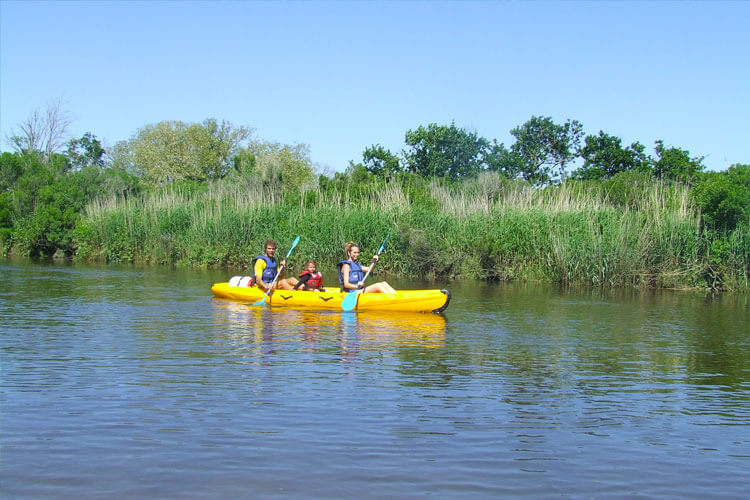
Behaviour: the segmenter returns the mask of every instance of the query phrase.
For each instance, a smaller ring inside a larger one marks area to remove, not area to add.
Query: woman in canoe
[[[274,256],[276,251],[277,245],[274,240],[270,239],[265,242],[265,254],[257,256],[253,261],[253,279],[255,284],[262,290],[266,292],[278,273],[279,265],[285,267],[286,263],[285,260],[277,261]],[[297,278],[283,279],[284,271],[282,272],[273,288],[275,289],[292,290],[297,283]]]
[[[366,293],[395,293],[396,291],[385,281],[379,282],[365,287],[363,281],[365,274],[369,271],[370,267],[361,265],[359,261],[360,251],[359,246],[352,242],[348,242],[345,246],[345,249],[348,259],[338,263],[339,273],[339,280],[342,285],[342,291],[349,292],[353,292],[361,289]],[[379,257],[375,255],[372,260],[378,261]]]
[[[317,271],[317,262],[313,259],[308,259],[305,265],[305,271],[302,272],[298,281],[294,288],[296,290],[300,288],[306,291],[323,291],[322,274]]]

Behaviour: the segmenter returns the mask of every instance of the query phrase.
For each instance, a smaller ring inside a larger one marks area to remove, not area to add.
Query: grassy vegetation
[[[388,182],[376,179],[340,185],[320,184],[292,194],[246,182],[216,182],[196,191],[175,185],[137,197],[91,202],[76,229],[77,257],[110,261],[172,263],[195,266],[220,266],[244,271],[269,237],[277,240],[283,253],[296,235],[303,236],[294,256],[298,264],[311,256],[329,270],[343,256],[343,246],[348,239],[360,243],[366,256],[377,249],[388,230],[393,233],[378,269],[383,272],[412,276],[542,281],[600,286],[717,287],[734,290],[747,289],[750,272],[750,235],[744,226],[722,236],[701,229],[700,218],[686,186],[633,175],[603,183],[569,182],[542,189],[486,172],[471,180],[452,184],[407,176]]]
[[[405,150],[395,155],[378,144],[364,150],[361,163],[351,163],[345,172],[317,176],[307,146],[282,144],[250,138],[250,129],[211,119],[197,125],[168,120],[142,128],[129,140],[117,144],[107,153],[92,133],[72,141],[64,155],[42,146],[31,129],[14,144],[18,152],[0,154],[0,253],[44,258],[90,259],[111,262],[141,262],[229,268],[243,274],[267,238],[276,238],[283,253],[296,235],[303,236],[293,263],[314,257],[328,273],[342,257],[345,241],[359,242],[366,260],[389,231],[393,234],[378,270],[405,276],[446,279],[463,277],[493,280],[538,280],[568,285],[703,288],[714,290],[750,290],[750,165],[735,164],[723,172],[705,172],[702,158],[657,139],[653,157],[638,142],[625,147],[619,138],[602,132],[584,137],[582,125],[575,120],[556,125],[550,117],[535,117],[510,131],[515,141],[509,148],[457,127],[432,124],[405,133]]]

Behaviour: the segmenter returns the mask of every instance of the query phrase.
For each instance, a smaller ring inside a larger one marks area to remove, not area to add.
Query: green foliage
[[[168,198],[176,196],[187,198],[192,198],[200,193],[204,193],[209,189],[209,184],[193,180],[180,180],[167,185],[151,186],[145,190],[153,196]]]
[[[8,192],[0,192],[0,253],[4,254],[8,252],[11,244],[12,238],[13,223],[14,215],[12,199],[12,193]]]
[[[421,126],[414,131],[410,130],[405,133],[405,144],[411,148],[405,152],[406,167],[408,171],[416,173],[425,177],[447,177],[451,179],[455,179],[473,176],[484,169],[483,160],[483,153],[487,145],[487,141],[476,134],[457,127],[453,123],[449,126],[440,126],[431,122],[426,128]]]
[[[361,164],[350,163],[347,169],[346,173],[349,177],[353,189],[361,188],[365,184],[373,182],[373,176],[365,166]]]
[[[598,136],[586,136],[584,145],[580,150],[580,155],[584,161],[583,166],[574,173],[575,178],[593,180],[609,179],[619,173],[634,170],[645,170],[648,166],[648,160],[644,152],[645,147],[637,142],[624,149],[621,145],[621,139],[600,131]]]
[[[109,155],[109,165],[112,169],[128,173],[130,175],[134,175],[140,179],[142,176],[140,169],[136,167],[133,148],[132,145],[134,139],[127,141],[119,141],[108,151]]]
[[[239,150],[233,160],[235,175],[251,180],[257,188],[263,187],[283,193],[298,191],[316,183],[316,179],[310,155],[309,146],[302,144],[287,145],[275,142],[259,141],[252,141],[246,148]]]
[[[4,253],[12,247],[19,253],[35,256],[50,256],[59,251],[70,257],[75,253],[76,245],[73,233],[81,212],[90,201],[105,194],[114,194],[125,196],[136,191],[137,185],[123,173],[108,169],[104,170],[96,166],[85,166],[73,171],[68,157],[54,153],[45,158],[38,154],[4,154],[0,158],[0,166],[2,189],[0,196],[0,233]]]
[[[249,176],[254,175],[256,167],[256,156],[252,152],[245,149],[237,152],[232,158],[233,168],[237,175],[242,176]]]
[[[98,139],[92,134],[88,132],[81,137],[81,138],[69,141],[66,153],[73,169],[79,169],[90,166],[104,167],[104,157],[105,151]]]
[[[704,157],[691,158],[689,151],[674,147],[666,148],[661,140],[656,141],[655,150],[657,157],[652,160],[653,168],[655,173],[659,178],[679,181],[685,183],[691,183],[694,179],[704,168],[702,162]]]
[[[13,194],[13,211],[17,217],[26,216],[33,213],[36,208],[38,194],[41,188],[52,183],[57,176],[63,174],[60,170],[60,165],[56,162],[52,163],[42,161],[41,156],[33,153],[29,154],[20,155],[16,153],[16,160],[23,170],[21,175],[17,179],[15,185],[8,188]]]
[[[690,183],[703,169],[702,158],[691,158],[689,152],[675,147],[666,148],[661,140],[656,142],[656,158],[651,158],[645,152],[645,147],[637,141],[623,148],[621,139],[601,131],[596,135],[584,136],[582,124],[575,120],[568,120],[562,124],[557,124],[549,117],[533,116],[522,125],[510,130],[516,141],[509,148],[495,139],[489,140],[457,127],[452,122],[450,126],[433,124],[406,131],[403,159],[378,144],[366,148],[362,155],[363,165],[369,172],[379,177],[390,179],[403,170],[428,178],[445,178],[453,181],[474,176],[484,171],[498,172],[510,179],[521,178],[539,187],[562,182],[567,178],[569,166],[578,159],[583,160],[583,165],[572,173],[573,178],[584,180],[600,180],[609,179],[620,173],[633,170],[654,172],[662,180]]]
[[[610,203],[617,207],[622,207],[634,209],[638,209],[643,205],[644,201],[642,194],[646,191],[647,187],[654,185],[654,176],[650,171],[644,170],[629,170],[620,172],[598,184],[604,198]]]
[[[725,172],[708,172],[699,177],[693,188],[692,192],[697,205],[701,211],[703,221],[711,227],[727,230],[733,230],[740,224],[750,225],[750,165],[737,164],[732,166]]]
[[[510,280],[537,280],[597,286],[633,286],[706,287],[716,290],[747,289],[750,281],[750,165],[735,165],[726,172],[702,173],[702,159],[657,141],[656,159],[647,158],[639,142],[623,148],[619,138],[600,132],[580,145],[582,125],[572,120],[558,126],[550,118],[534,117],[511,132],[517,141],[509,148],[456,127],[432,124],[407,132],[403,159],[378,145],[365,149],[363,160],[330,177],[315,174],[308,147],[255,140],[243,145],[251,131],[211,120],[198,124],[163,122],[140,130],[130,141],[117,144],[110,152],[108,168],[101,168],[105,152],[91,133],[69,143],[68,154],[0,154],[0,246],[25,254],[50,256],[58,252],[86,259],[239,267],[248,266],[268,236],[285,246],[296,233],[304,236],[298,254],[317,259],[324,269],[332,269],[348,239],[359,243],[365,253],[374,252],[387,232],[392,231],[391,241],[377,272],[444,278],[463,277]],[[573,179],[565,179],[565,169],[579,154],[584,162]]]
[[[23,224],[19,225],[15,238],[16,243],[21,250],[34,256],[40,255],[51,256],[60,248],[68,254],[72,253],[71,238],[69,232],[74,227],[77,215],[76,205],[83,205],[79,202],[81,191],[68,180],[72,177],[59,177],[51,183],[40,187],[37,194],[35,212],[23,217]]]
[[[430,189],[430,181],[416,174],[408,172],[401,172],[394,180],[403,194],[404,197],[408,202],[410,206],[421,207],[430,210],[438,210],[438,204],[431,194]]]
[[[137,176],[120,169],[114,168],[106,168],[100,171],[98,181],[101,185],[101,193],[104,194],[116,196],[120,198],[127,198],[136,195],[142,191],[142,186]]]
[[[516,142],[511,146],[511,151],[521,162],[520,169],[524,179],[537,185],[545,185],[556,179],[564,179],[566,166],[575,159],[582,135],[582,125],[578,122],[569,120],[562,125],[554,123],[550,117],[533,117],[522,125],[511,130],[511,134],[516,138]]]
[[[509,179],[515,179],[523,175],[524,167],[524,160],[518,152],[507,149],[503,144],[494,140],[489,143],[484,155],[484,159],[487,170],[500,173]]]
[[[481,202],[487,206],[487,211],[490,211],[505,195],[511,191],[517,182],[489,171],[486,171],[475,177],[455,186],[453,190],[453,196],[466,196]]]
[[[4,152],[0,157],[0,192],[9,191],[14,187],[24,171],[24,160],[20,155]]]
[[[389,178],[404,170],[398,157],[394,155],[388,150],[377,144],[365,149],[362,156],[364,166],[370,173],[383,178]]]
[[[144,199],[90,206],[77,234],[80,248],[91,258],[191,263],[195,265],[247,266],[267,237],[277,239],[282,247],[296,234],[303,235],[298,254],[317,259],[321,267],[330,270],[343,255],[343,244],[349,240],[358,242],[366,253],[376,249],[385,233],[392,231],[391,242],[378,268],[383,273],[446,278],[463,277],[511,280],[527,279],[598,286],[709,286],[716,275],[705,271],[711,264],[709,251],[717,253],[698,229],[696,212],[686,202],[687,186],[650,179],[647,172],[625,171],[608,180],[607,188],[581,181],[568,182],[542,190],[490,171],[461,182],[425,179],[413,173],[401,173],[387,182],[368,172],[362,164],[352,164],[347,172],[319,179],[319,187],[310,201],[303,197],[272,201],[269,197],[247,199],[228,189],[227,180],[211,185],[208,190],[187,193],[177,189],[147,194]],[[730,279],[736,284],[744,271],[743,243],[730,243],[730,250],[722,253],[720,282],[726,287]],[[609,200],[619,197],[618,206]]]
[[[244,141],[250,137],[251,130],[244,127],[236,128],[224,120],[220,123],[213,119],[208,119],[200,124],[189,124],[179,121],[163,121],[153,125],[148,125],[139,130],[134,137],[125,143],[118,143],[111,153],[114,166],[122,170],[135,172],[150,184],[163,184],[180,180],[194,180],[203,181],[222,178],[229,173],[233,166],[233,156]]]

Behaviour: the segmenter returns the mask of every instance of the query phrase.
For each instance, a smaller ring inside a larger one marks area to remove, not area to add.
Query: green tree
[[[25,164],[30,160],[37,164],[41,164],[39,157],[36,153],[30,154],[28,160],[18,153],[3,152],[0,156],[0,245],[4,253],[9,249],[15,220],[17,220],[20,209],[16,200],[18,183],[25,171]],[[28,203],[28,210],[33,209],[32,203]]]
[[[8,192],[12,195],[5,198],[3,210],[5,220],[4,243],[7,247],[7,236],[9,232],[14,245],[18,244],[22,253],[33,255],[51,255],[56,250],[55,246],[47,243],[46,234],[56,224],[60,224],[62,217],[61,213],[56,213],[49,206],[51,188],[58,179],[64,178],[66,172],[70,167],[67,157],[54,153],[44,160],[40,153],[35,152],[18,155],[15,161],[22,166],[22,172]],[[63,202],[60,206],[70,211],[75,209],[72,204]],[[39,224],[42,218],[47,219],[48,223]]]
[[[70,159],[65,155],[54,153],[47,157],[36,152],[28,154],[6,153],[0,156],[0,237],[4,251],[9,250],[11,243],[20,253],[35,256],[51,256],[59,250],[70,257],[75,251],[74,229],[85,206],[94,198],[109,194],[127,195],[138,189],[136,179],[122,171],[110,168],[104,169],[96,165],[88,165],[72,171]]]
[[[264,186],[279,190],[294,191],[315,183],[316,179],[308,144],[297,144],[289,145],[273,142],[255,140],[251,142],[247,147],[239,151],[235,157],[234,166],[238,173],[251,177]]]
[[[392,154],[390,150],[385,149],[382,145],[377,144],[366,148],[362,155],[364,167],[371,173],[382,178],[389,178],[403,170],[400,160],[397,156]]]
[[[251,129],[243,127],[236,128],[227,122],[218,123],[215,119],[207,119],[201,124],[189,124],[179,121],[165,121],[143,127],[126,143],[118,143],[112,153],[113,166],[139,175],[149,184],[164,184],[181,180],[189,180],[202,181],[222,178],[230,172],[233,166],[232,157],[240,150],[241,144],[251,136]]]
[[[114,146],[109,149],[108,153],[109,159],[108,164],[110,168],[123,171],[138,176],[140,173],[136,167],[133,152],[131,147],[133,140],[132,138],[128,141],[118,141]]]
[[[488,144],[486,140],[480,137],[475,133],[456,127],[454,123],[449,126],[440,126],[432,122],[426,128],[421,126],[415,130],[406,131],[405,142],[410,149],[405,152],[406,167],[408,171],[416,173],[424,177],[446,177],[453,179],[474,176],[484,169],[484,152]]]
[[[36,210],[39,192],[43,187],[53,183],[58,176],[63,175],[69,168],[68,158],[59,154],[54,154],[45,161],[36,153],[18,155],[24,172],[17,180],[16,185],[12,188],[14,212],[20,216],[27,216]]]
[[[13,208],[12,193],[8,192],[0,192],[0,252],[6,253],[9,248],[12,236],[14,213]]]
[[[569,120],[562,125],[554,123],[550,117],[541,117],[534,116],[525,123],[511,130],[511,134],[516,138],[516,142],[511,146],[511,150],[521,162],[521,174],[524,179],[539,185],[547,184],[556,179],[561,180],[565,178],[567,165],[575,159],[579,148],[582,134],[582,125],[578,122]]]
[[[142,191],[142,186],[137,176],[120,169],[110,167],[102,169],[98,179],[101,185],[101,196],[112,196],[120,198],[126,198],[137,194]]]
[[[585,137],[584,146],[579,150],[579,154],[584,161],[584,165],[573,173],[576,178],[588,180],[610,179],[618,173],[633,170],[641,170],[648,167],[648,161],[644,146],[636,142],[627,147],[622,147],[620,138],[612,136],[600,131],[598,135],[590,135]]]
[[[498,172],[509,179],[515,179],[521,176],[523,171],[523,160],[520,155],[506,148],[503,143],[499,143],[494,139],[484,151],[484,163],[487,170]]]
[[[356,163],[350,161],[348,166],[345,172],[349,179],[351,185],[362,187],[372,182],[375,176],[361,163]]]
[[[37,254],[50,256],[59,250],[69,257],[73,255],[76,247],[73,236],[75,227],[86,204],[93,199],[103,194],[102,183],[102,170],[94,166],[90,166],[58,177],[52,183],[41,188],[39,192],[37,209],[29,220],[28,229],[29,247],[33,256]]]
[[[21,155],[5,152],[0,155],[0,192],[4,192],[11,191],[15,186],[24,171],[23,161]]]
[[[87,131],[81,138],[72,140],[68,143],[67,154],[73,169],[79,169],[91,166],[103,167],[105,163],[104,160],[105,151],[100,142],[93,134]]]
[[[220,179],[227,175],[233,166],[231,158],[239,149],[242,143],[252,135],[252,129],[244,127],[235,128],[225,120],[220,123],[213,119],[207,119],[201,124],[191,124],[187,130],[187,140],[194,152],[194,160],[203,179]]]
[[[689,151],[673,147],[666,148],[662,140],[656,140],[655,145],[656,158],[652,158],[652,163],[655,174],[660,178],[678,181],[689,184],[694,180],[698,173],[704,170],[704,166],[702,163],[704,157],[699,157],[691,158]]]
[[[703,221],[710,226],[728,230],[732,230],[740,224],[750,224],[750,165],[738,164],[732,166],[725,172],[708,172],[701,175],[692,188],[691,192],[700,210]]]

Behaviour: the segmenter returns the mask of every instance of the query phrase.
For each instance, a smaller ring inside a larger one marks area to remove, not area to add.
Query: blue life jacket
[[[364,276],[363,268],[359,262],[353,262],[349,260],[344,260],[337,263],[339,278],[343,290],[344,279],[342,269],[343,264],[347,264],[350,266],[349,279],[349,284],[355,284],[363,280]],[[344,289],[344,291],[350,291],[353,289]]]
[[[277,274],[277,264],[275,258],[270,258],[265,255],[259,255],[252,261],[251,274],[255,279],[255,264],[257,260],[261,259],[265,261],[266,265],[264,269],[262,274],[261,279],[264,283],[269,284],[274,280]]]

